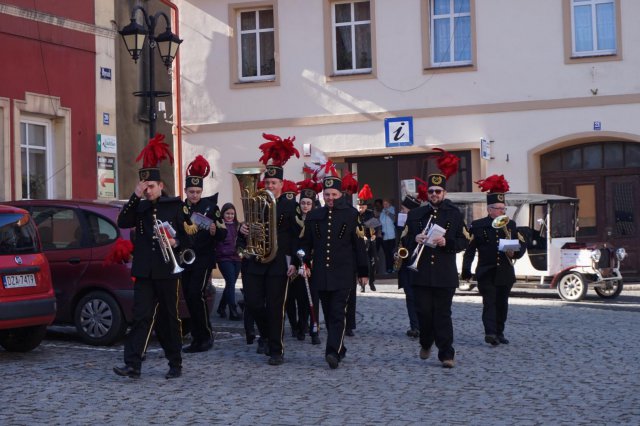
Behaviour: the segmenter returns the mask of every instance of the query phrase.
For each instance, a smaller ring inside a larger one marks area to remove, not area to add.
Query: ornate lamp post
[[[134,96],[149,98],[148,118],[149,122],[149,139],[155,137],[157,113],[155,104],[156,98],[170,96],[171,92],[155,91],[155,84],[153,51],[157,48],[164,64],[169,69],[174,59],[180,44],[183,40],[179,39],[175,34],[171,32],[170,19],[163,11],[150,16],[142,6],[135,6],[131,13],[131,22],[118,33],[123,37],[126,48],[136,64],[145,45],[145,40],[148,51],[149,64],[148,66],[149,90],[133,92]],[[166,31],[155,36],[155,28],[160,17],[163,17],[166,23]],[[136,11],[142,12],[143,25],[138,24],[136,17]]]

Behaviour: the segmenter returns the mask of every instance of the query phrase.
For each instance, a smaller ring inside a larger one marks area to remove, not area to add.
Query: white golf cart
[[[624,284],[619,269],[621,261],[627,256],[624,248],[617,249],[606,243],[585,244],[576,241],[577,217],[579,199],[554,195],[520,193],[507,193],[505,202],[507,206],[506,214],[516,223],[518,230],[527,240],[527,254],[516,261],[514,266],[517,279],[515,286],[535,288],[556,288],[561,298],[568,301],[580,301],[586,294],[590,285],[601,298],[616,298],[622,290]],[[479,192],[447,193],[448,198],[460,208],[468,226],[475,220],[486,216],[486,194]],[[477,284],[473,281],[461,281],[460,289],[464,291],[472,290]],[[458,256],[458,269],[462,270],[462,252]],[[475,271],[475,259],[471,270]]]

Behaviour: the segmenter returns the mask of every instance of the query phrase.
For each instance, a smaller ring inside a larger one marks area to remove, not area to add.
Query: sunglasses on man
[[[444,191],[441,189],[428,189],[428,193],[431,194],[438,194],[438,195],[442,193]]]

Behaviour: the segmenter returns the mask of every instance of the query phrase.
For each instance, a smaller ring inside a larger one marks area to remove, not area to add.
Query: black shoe
[[[411,329],[409,331],[408,329],[406,333],[408,337],[413,338],[418,338],[420,334],[418,329]]]
[[[139,378],[141,374],[140,370],[132,367],[128,365],[123,365],[125,366],[117,366],[113,367],[113,370],[117,375],[125,377],[135,378],[135,379]]]
[[[182,367],[170,367],[169,371],[166,373],[165,378],[167,379],[171,379],[180,377],[182,373]]]
[[[262,339],[261,337],[258,341],[258,347],[255,353],[262,354],[269,356],[270,354],[270,350],[267,339]]]
[[[376,291],[376,288],[374,283],[373,282],[369,282],[369,286],[371,291]]]
[[[497,340],[502,344],[509,344],[509,340],[504,337],[504,335],[498,335]]]
[[[500,342],[498,338],[494,335],[485,335],[485,342],[491,344],[492,346],[496,346],[500,344]]]
[[[256,336],[255,334],[246,334],[246,341],[248,345],[249,345],[253,344],[254,340],[255,340]]]
[[[351,329],[346,329],[345,334],[347,336],[351,337],[355,336],[354,331]]]
[[[339,357],[334,354],[329,354],[325,355],[325,359],[331,369],[335,369],[338,368],[339,364]]]
[[[321,344],[321,340],[317,334],[313,334],[312,336],[311,334],[311,342],[313,345],[317,345]]]
[[[221,319],[222,318],[226,318],[226,306],[221,303],[220,302],[219,308],[218,306],[217,312]]]
[[[235,305],[231,305],[229,308],[229,319],[233,321],[237,321],[242,320],[242,315],[237,312],[236,307]]]
[[[284,360],[283,355],[274,355],[269,358],[268,363],[270,365],[280,365],[284,363]]]
[[[361,288],[361,292],[364,293],[365,291],[365,286],[364,284],[360,284]]]

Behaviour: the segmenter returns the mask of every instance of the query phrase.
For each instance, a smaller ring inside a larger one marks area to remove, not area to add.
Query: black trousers
[[[261,337],[268,339],[271,356],[284,354],[284,321],[285,305],[288,283],[286,275],[277,276],[261,275],[248,273],[243,281],[246,306],[249,310],[251,315],[255,321]]]
[[[402,266],[398,272],[398,282],[400,287],[404,290],[406,302],[406,306],[410,324],[410,328],[413,330],[419,330],[419,325],[415,305],[415,298],[413,290],[413,286],[411,284],[411,272],[406,266]]]
[[[356,306],[357,288],[357,284],[355,281],[350,290],[347,304],[346,319],[346,329],[352,330],[356,329]]]
[[[197,268],[183,271],[181,280],[183,295],[190,313],[192,342],[197,344],[212,341],[213,337],[211,324],[209,319],[210,315],[209,309],[207,305],[206,292],[210,277],[211,269]]]
[[[325,350],[325,354],[333,354],[342,357],[346,354],[346,348],[344,345],[344,338],[346,323],[346,313],[349,296],[351,288],[328,291],[318,291],[319,297],[322,303],[322,307],[328,336]]]
[[[159,341],[169,362],[169,367],[181,367],[182,363],[181,351],[182,347],[181,330],[181,323],[177,312],[179,285],[177,279],[152,280],[147,278],[135,278],[134,291],[133,325],[127,337],[124,348],[124,363],[140,370],[142,362],[142,356],[146,348],[154,322],[154,313],[158,318],[156,329]]]
[[[289,283],[289,287],[287,292],[286,311],[292,329],[300,329],[304,332],[307,332],[309,313],[309,302],[303,277],[298,276],[296,279]]]
[[[447,288],[418,286],[414,286],[415,305],[420,329],[420,343],[423,348],[429,348],[435,343],[439,351],[438,356],[439,360],[441,361],[454,359],[455,353],[453,346],[453,328],[451,316],[452,299],[455,292],[455,288]]]
[[[490,281],[488,282],[478,281],[478,288],[483,300],[483,308],[482,319],[485,332],[486,335],[503,336],[508,313],[508,300],[513,284],[497,286]]]

